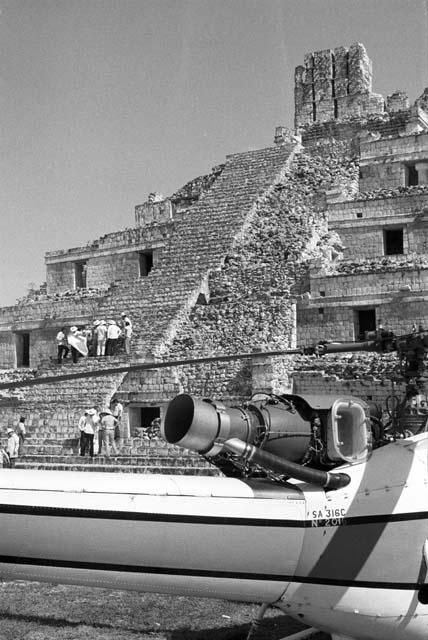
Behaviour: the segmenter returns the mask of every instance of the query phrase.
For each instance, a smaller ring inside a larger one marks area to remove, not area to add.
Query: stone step
[[[177,446],[166,443],[163,439],[136,438],[122,438],[121,441],[122,446],[143,446],[147,449],[153,448],[167,450],[169,453],[174,451],[179,452],[184,450]],[[78,436],[74,435],[72,438],[64,437],[57,435],[54,437],[46,437],[42,436],[38,437],[30,437],[25,440],[25,448],[42,445],[46,446],[60,446],[65,444],[73,446],[77,444],[79,440]]]
[[[137,473],[146,474],[157,474],[176,475],[177,473],[181,475],[191,475],[220,476],[221,472],[217,469],[213,467],[199,467],[192,465],[186,467],[147,465],[132,465],[110,464],[98,464],[56,463],[49,463],[27,462],[24,460],[18,460],[15,468],[19,469],[34,470],[55,470],[74,471],[97,472]]]
[[[92,459],[88,456],[81,456],[76,454],[64,455],[56,455],[35,454],[31,455],[26,455],[19,458],[19,463],[56,464],[84,464],[107,465],[118,464],[124,466],[140,466],[155,465],[168,467],[179,466],[187,466],[191,463],[201,467],[211,468],[210,464],[202,458],[178,457],[175,458],[166,456],[127,456],[121,455],[108,457],[104,455],[95,455]]]

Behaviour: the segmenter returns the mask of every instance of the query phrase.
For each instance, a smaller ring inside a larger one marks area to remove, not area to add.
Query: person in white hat
[[[91,459],[94,455],[94,437],[97,430],[97,425],[99,420],[97,412],[94,408],[89,408],[85,413],[85,419],[82,425],[82,446],[80,455],[85,456],[87,448]]]
[[[100,412],[101,421],[102,439],[106,457],[110,457],[110,449],[112,448],[115,455],[118,456],[118,450],[114,441],[115,427],[117,423],[116,418],[112,414],[109,408],[105,408],[104,410]]]
[[[10,467],[15,467],[16,461],[18,459],[19,443],[19,437],[15,432],[13,428],[9,427],[7,430],[7,434],[8,438],[7,443],[7,448],[6,448],[10,461]]]

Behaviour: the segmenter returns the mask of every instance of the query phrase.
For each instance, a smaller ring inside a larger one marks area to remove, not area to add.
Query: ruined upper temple
[[[295,125],[297,129],[303,125],[364,116],[382,114],[385,110],[385,103],[382,96],[372,92],[372,64],[363,45],[359,43],[355,43],[348,48],[343,47],[306,54],[303,66],[298,66],[295,71]]]

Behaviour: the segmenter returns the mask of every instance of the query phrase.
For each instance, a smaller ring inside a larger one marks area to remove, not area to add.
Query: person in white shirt
[[[96,353],[97,356],[103,356],[105,355],[107,335],[107,328],[105,320],[101,320],[95,329],[96,340],[97,344]]]
[[[19,437],[12,428],[8,428],[7,431],[8,438],[7,443],[7,448],[6,448],[10,461],[10,466],[11,468],[15,467],[16,461],[18,459],[19,451]]]
[[[85,439],[84,428],[86,420],[87,415],[87,411],[85,411],[83,415],[80,418],[78,423],[79,435],[80,435],[79,442],[79,451],[81,456],[85,455],[84,454],[83,447],[84,447]]]
[[[106,349],[106,356],[113,356],[116,354],[118,342],[120,336],[121,330],[120,328],[114,320],[108,320],[107,336]]]
[[[56,334],[57,352],[57,360],[58,364],[62,364],[62,360],[66,358],[69,352],[69,346],[65,326]]]
[[[114,439],[116,443],[120,446],[122,435],[122,427],[121,423],[123,414],[123,405],[115,398],[111,401],[110,408],[112,414],[116,420]]]
[[[92,459],[94,455],[94,437],[97,430],[97,424],[99,420],[97,412],[95,409],[91,408],[85,412],[85,419],[82,425],[82,429],[83,443],[80,455],[85,456],[87,448]]]

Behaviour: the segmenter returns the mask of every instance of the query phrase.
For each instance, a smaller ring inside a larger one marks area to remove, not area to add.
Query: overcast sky
[[[134,206],[145,201],[149,192],[158,191],[167,196],[193,177],[206,173],[228,154],[271,145],[276,125],[293,126],[293,69],[303,62],[304,53],[363,41],[373,62],[374,77],[373,90],[385,96],[400,87],[414,100],[428,84],[427,59],[427,12],[425,0],[0,0],[0,40],[1,206],[0,306],[12,304],[26,293],[29,283],[39,284],[45,280],[44,252],[83,245],[104,234],[134,225]]]

